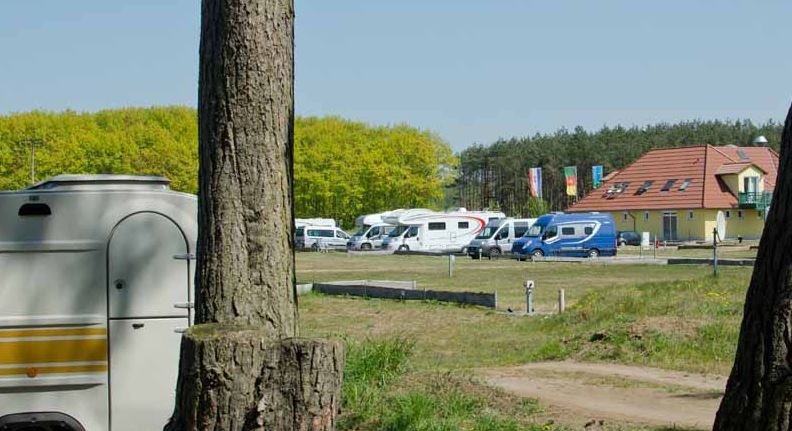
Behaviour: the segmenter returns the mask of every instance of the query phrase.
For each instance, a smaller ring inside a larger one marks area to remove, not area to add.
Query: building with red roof
[[[608,174],[600,187],[566,210],[570,212],[586,212],[595,211],[612,213],[618,229],[624,231],[650,232],[653,238],[674,241],[697,240],[710,240],[716,227],[721,238],[759,239],[764,226],[764,218],[776,183],[779,155],[769,147],[739,147],[731,145],[720,147],[702,146],[651,150],[622,170]]]

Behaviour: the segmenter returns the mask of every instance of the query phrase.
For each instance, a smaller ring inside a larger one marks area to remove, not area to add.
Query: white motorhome
[[[197,230],[197,197],[170,190],[167,178],[102,175],[96,176],[58,176],[20,191],[0,193],[0,374],[0,429],[16,430],[129,431],[162,429],[173,411],[181,334],[192,320],[192,286]]]
[[[525,219],[505,218],[507,219],[491,220],[485,227],[467,246],[467,253],[471,258],[476,259],[480,256],[496,257],[502,254],[511,252],[512,244],[515,240],[523,236],[535,222],[536,218],[530,219]]]
[[[483,211],[467,211],[463,208],[455,211],[445,212],[427,212],[423,210],[409,210],[397,211],[384,218],[384,222],[398,226],[383,242],[383,248],[395,251],[457,251],[464,250],[469,242],[491,221],[505,218],[505,214],[501,212]]]

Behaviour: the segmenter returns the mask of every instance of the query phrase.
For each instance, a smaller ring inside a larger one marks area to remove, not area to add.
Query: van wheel
[[[372,249],[372,245],[368,243],[365,243],[361,245],[361,250],[366,251],[366,250],[370,250]]]
[[[398,251],[409,251],[409,246],[405,245],[401,245],[400,247],[399,245]]]
[[[495,258],[500,257],[501,253],[501,251],[499,248],[495,247],[489,249],[489,256]]]
[[[316,243],[315,243],[311,245],[311,250],[315,252],[318,252],[319,250],[319,245]]]
[[[600,256],[599,250],[595,249],[590,249],[588,252],[588,257],[591,258],[596,258]]]
[[[542,250],[540,249],[535,249],[534,251],[533,249],[532,255],[531,253],[532,258],[540,258],[544,257],[544,254]]]

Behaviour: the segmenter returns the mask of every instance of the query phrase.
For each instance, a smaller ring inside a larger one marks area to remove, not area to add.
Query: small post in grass
[[[559,313],[560,314],[564,313],[565,309],[565,291],[562,287],[562,289],[559,289],[558,299]]]
[[[713,230],[713,266],[714,276],[718,277],[718,255],[717,251],[718,243],[717,245],[718,235],[718,231],[716,226]]]
[[[454,265],[455,257],[453,254],[449,254],[448,257],[448,269],[449,277],[453,277],[453,267]]]
[[[525,280],[524,286],[526,293],[526,314],[531,315],[534,313],[533,298],[533,294],[534,284],[533,280]]]

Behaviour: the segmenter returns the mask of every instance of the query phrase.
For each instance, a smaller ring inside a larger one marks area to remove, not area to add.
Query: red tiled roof
[[[735,165],[743,165],[741,170],[752,164],[765,171],[765,190],[772,191],[775,185],[779,155],[767,147],[715,147],[708,145],[702,146],[651,150],[607,180],[598,188],[569,208],[570,212],[587,211],[614,211],[635,209],[720,208],[736,207],[738,200],[718,176],[722,170],[735,169]],[[613,192],[623,183],[629,183],[621,193]],[[680,190],[680,186],[689,179],[690,181],[685,190]],[[644,184],[650,184],[643,193],[639,191]]]

